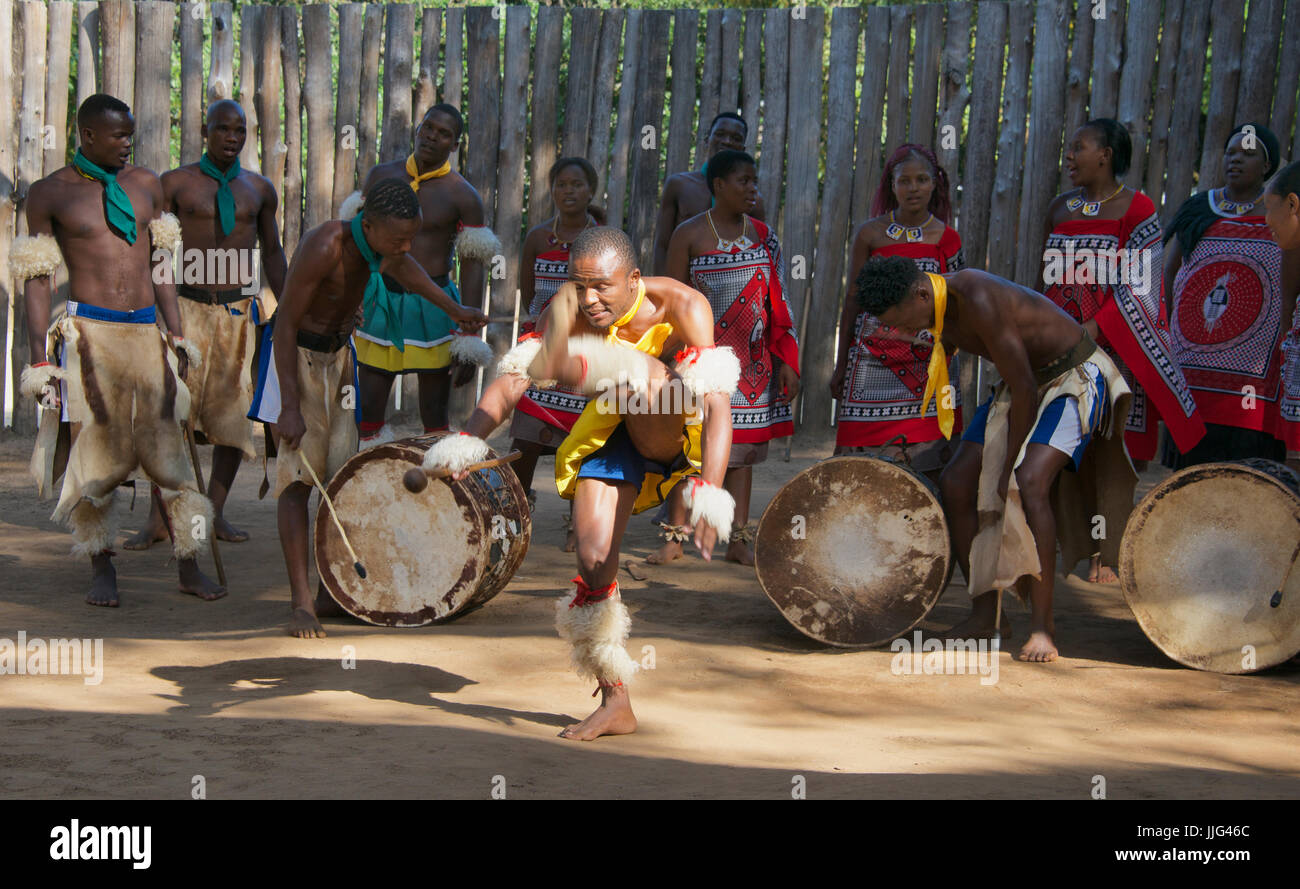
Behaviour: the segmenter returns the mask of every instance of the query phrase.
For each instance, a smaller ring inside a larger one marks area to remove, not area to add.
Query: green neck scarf
[[[365,239],[362,225],[363,211],[352,218],[349,225],[353,240],[369,267],[370,275],[363,298],[363,304],[368,331],[393,344],[400,352],[404,352],[404,342],[392,296],[386,285],[380,272],[382,259],[370,246]]]
[[[108,225],[125,239],[128,244],[134,245],[138,237],[136,220],[132,204],[124,189],[117,182],[117,175],[102,168],[92,162],[78,149],[74,156],[73,165],[84,176],[102,183],[104,187],[106,218]]]
[[[199,165],[201,172],[218,181],[217,204],[222,233],[228,237],[235,227],[235,216],[236,206],[230,183],[239,176],[241,169],[238,158],[235,159],[228,170],[223,172],[210,158],[206,152],[202,155]]]

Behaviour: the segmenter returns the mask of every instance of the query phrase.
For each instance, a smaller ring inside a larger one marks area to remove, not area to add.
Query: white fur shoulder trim
[[[491,229],[485,226],[463,228],[455,240],[455,250],[462,258],[486,264],[496,256],[502,254],[503,250],[501,243]]]
[[[157,248],[167,250],[176,256],[180,253],[182,245],[182,232],[179,220],[173,213],[164,212],[157,218],[150,221],[149,227],[152,243]]]
[[[343,202],[340,207],[339,214],[339,218],[345,220],[349,220],[362,211],[364,203],[364,194],[360,191],[353,191]]]
[[[9,254],[9,268],[11,276],[21,282],[36,277],[52,276],[62,263],[62,255],[57,240],[51,234],[41,234],[33,236],[19,236],[13,241]]]
[[[528,367],[541,349],[541,340],[536,338],[530,338],[519,343],[507,352],[500,360],[497,366],[497,375],[513,374],[529,380]],[[538,388],[553,388],[556,384],[556,380],[531,380]]]
[[[697,398],[716,393],[730,395],[736,391],[741,370],[738,358],[730,347],[720,346],[698,350],[686,358],[676,368],[687,391]]]
[[[702,519],[717,532],[717,538],[720,543],[729,540],[735,511],[735,503],[733,497],[724,489],[708,483],[697,477],[693,477],[682,482],[685,486],[683,501],[690,510],[689,525],[693,527]]]
[[[481,439],[466,433],[453,433],[444,437],[429,448],[424,457],[423,468],[427,470],[444,469],[442,470],[459,471],[474,463],[489,459],[491,452],[486,442]]]
[[[450,346],[450,354],[453,359],[463,364],[469,364],[481,367],[490,365],[495,356],[490,346],[476,335],[464,335],[454,334]]]

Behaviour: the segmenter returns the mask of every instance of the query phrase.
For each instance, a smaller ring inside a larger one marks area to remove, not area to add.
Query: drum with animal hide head
[[[831,645],[849,647],[881,645],[913,628],[931,611],[951,577],[952,561],[948,527],[937,491],[927,479],[902,465],[885,459],[852,456],[828,459],[796,475],[777,492],[761,516],[755,544],[756,570],[761,587],[787,620],[805,635]]]
[[[1284,662],[1300,652],[1300,570],[1294,570],[1300,550],[1300,481],[1288,467],[1265,459],[1202,464],[1178,471],[1151,490],[1134,508],[1121,543],[1119,573],[1124,595],[1145,635],[1174,661],[1197,669],[1230,674],[1250,673]]]
[[[353,561],[323,501],[318,510],[315,531],[315,555],[322,583],[342,608],[365,622],[381,626],[412,627],[446,620],[485,603],[505,587],[525,557],[531,533],[531,520],[525,493],[512,469],[505,465],[472,473],[463,480],[434,479],[417,495],[403,487],[403,475],[421,464],[425,453],[443,434],[394,441],[365,450],[348,460],[326,487],[367,576],[361,579],[353,569]]]

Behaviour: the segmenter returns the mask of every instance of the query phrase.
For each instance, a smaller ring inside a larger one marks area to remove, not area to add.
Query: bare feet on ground
[[[1120,582],[1118,577],[1112,568],[1101,564],[1101,557],[1099,555],[1091,557],[1087,578],[1088,582],[1103,584],[1115,584]]]
[[[138,532],[126,538],[123,544],[124,549],[135,551],[147,550],[155,543],[166,541],[168,536],[164,525],[160,522],[156,524],[149,524]]]
[[[667,564],[680,558],[684,555],[683,546],[680,542],[672,541],[666,541],[661,547],[646,557],[645,562],[652,565]]]
[[[315,638],[325,638],[326,634],[315,614],[310,610],[300,607],[292,610],[287,630],[288,634],[295,637],[304,639]]]
[[[637,727],[637,721],[632,711],[628,694],[624,687],[615,687],[608,689],[602,689],[602,703],[594,712],[581,722],[568,727],[559,733],[559,737],[571,740],[592,740],[603,735],[628,734],[635,732]]]
[[[107,607],[119,607],[119,596],[116,584],[116,574],[109,557],[106,554],[92,558],[93,575],[91,587],[86,597],[86,603],[93,605]]]
[[[729,544],[726,555],[728,561],[735,562],[747,566],[754,566],[754,556],[752,548],[746,543],[738,540]]]
[[[1034,630],[1028,640],[1022,648],[1018,656],[1020,660],[1031,662],[1048,662],[1056,660],[1058,656],[1058,651],[1054,643],[1052,635],[1048,630]]]
[[[214,522],[217,539],[224,542],[239,543],[249,540],[250,535],[246,532],[233,526],[223,517],[218,516]]]
[[[991,639],[994,634],[994,629],[992,615],[971,614],[967,619],[948,630],[940,634],[940,638],[957,640],[978,639]],[[1013,634],[1009,619],[1005,613],[1001,616],[1000,631],[1000,638],[1004,642],[1012,638]]]
[[[180,591],[197,597],[206,601],[211,601],[225,597],[227,593],[226,588],[208,577],[199,570],[195,559],[186,559],[179,562],[179,581],[178,586]]]

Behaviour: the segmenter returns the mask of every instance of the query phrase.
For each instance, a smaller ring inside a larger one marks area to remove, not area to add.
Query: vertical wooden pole
[[[671,64],[672,75],[666,173],[670,175],[688,170],[691,165],[691,151],[700,124],[695,120],[696,88],[696,58],[698,47],[699,15],[694,8],[681,8],[675,11]]]
[[[362,46],[361,84],[359,105],[358,150],[356,173],[358,188],[363,188],[371,169],[376,165],[379,144],[378,107],[379,85],[379,59],[383,36],[383,8],[381,4],[370,3],[365,6]],[[454,154],[452,160],[454,166],[456,162]]]
[[[941,64],[941,111],[939,119],[939,129],[934,146],[938,159],[948,175],[953,213],[951,223],[957,226],[965,193],[957,184],[966,182],[960,169],[963,121],[971,95],[968,79],[968,68],[971,61],[972,36],[971,31],[973,6],[970,2],[949,2]]]
[[[999,0],[981,0],[978,6],[975,65],[972,82],[978,87],[973,94],[970,113],[970,126],[966,142],[967,161],[963,179],[963,213],[961,234],[966,260],[971,267],[983,270],[986,266],[990,225],[990,207],[994,181],[995,155],[998,147],[999,115],[1007,32],[1007,5]]]
[[[1177,67],[1170,127],[1174,133],[1196,134],[1201,126],[1201,105],[1204,83],[1205,52],[1190,52],[1181,58]],[[1169,153],[1167,181],[1161,217],[1164,224],[1168,225],[1177,209],[1193,190],[1193,176],[1198,157],[1196,141],[1189,136],[1186,143]],[[1209,32],[1210,5],[1193,2],[1185,6],[1179,42],[1181,46],[1206,47]]]
[[[434,8],[425,8],[422,12],[420,48],[419,71],[412,113],[412,127],[417,128],[429,108],[438,102],[438,92],[437,88],[442,32],[442,10]]]
[[[259,132],[257,111],[255,99],[257,73],[256,68],[260,43],[260,25],[264,12],[268,7],[249,4],[240,6],[240,38],[237,100],[245,113],[249,136],[240,155],[240,166],[247,170],[261,171],[258,149],[258,140],[252,136]]]
[[[900,6],[890,6],[890,49],[886,109],[886,134],[885,155],[891,154],[907,139],[910,98],[908,82],[910,75],[910,41],[912,14],[910,7]]]
[[[8,257],[14,234],[16,219],[15,188],[17,160],[17,128],[15,124],[15,96],[22,75],[15,73],[13,57],[14,37],[13,0],[0,0],[0,257]],[[0,330],[0,335],[7,336],[12,329],[15,348],[5,354],[4,368],[0,370],[0,426],[12,426],[12,409],[17,407],[17,383],[22,367],[29,362],[30,356],[17,349],[17,322],[23,310],[20,306],[24,301],[23,286],[8,273],[7,269],[0,277],[0,302],[8,326]]]
[[[1104,9],[1104,16],[1093,20],[1094,41],[1092,59],[1092,73],[1088,115],[1089,119],[1103,117],[1115,118],[1118,112],[1118,94],[1123,60],[1125,0],[1104,0],[1104,7],[1099,5],[1098,10]]]
[[[1163,200],[1164,182],[1171,131],[1170,127],[1173,103],[1175,70],[1179,62],[1179,41],[1184,11],[1184,0],[1166,0],[1162,23],[1155,97],[1148,143],[1148,157],[1144,191],[1159,208]]]
[[[48,9],[48,35],[45,101],[46,107],[45,120],[48,136],[45,147],[44,169],[51,172],[67,164],[68,112],[68,89],[70,73],[73,3],[66,0],[52,0]]]
[[[1085,1],[1079,5],[1073,20],[1073,33],[1067,79],[1066,107],[1063,132],[1064,140],[1068,143],[1074,131],[1086,122],[1090,88],[1089,76],[1092,68],[1095,22],[1091,14],[1091,5]],[[1058,193],[1071,187],[1068,176],[1062,163],[1057,186]]]
[[[881,166],[881,160],[885,94],[890,33],[888,28],[890,12],[888,7],[871,6],[864,9],[864,62],[857,123],[853,184],[852,215],[855,226],[867,220]],[[856,273],[857,269],[848,269],[851,275]]]
[[[551,215],[552,207],[546,176],[551,166],[558,157],[556,132],[557,120],[557,97],[564,11],[560,6],[541,6],[538,10],[534,51],[533,85],[531,107],[531,141],[529,179],[530,184],[527,226],[532,227],[540,224]],[[624,81],[627,75],[626,62],[622,74]]]
[[[704,54],[700,86],[699,115],[695,128],[696,136],[696,150],[690,164],[695,169],[701,168],[708,159],[704,154],[709,124],[719,112],[722,39],[721,31],[723,10],[713,9],[706,12]],[[787,9],[784,14],[791,15]]]
[[[77,43],[78,47],[76,99],[78,109],[84,100],[98,91],[98,86],[102,79],[99,72],[100,54],[100,10],[98,0],[81,0],[77,4]],[[75,122],[73,141],[79,143],[79,139],[75,134]]]
[[[763,158],[759,170],[760,190],[764,197],[768,225],[776,227],[780,238],[785,236],[783,221],[783,188],[785,167],[787,128],[790,11],[786,9],[769,9],[764,12]]]
[[[342,202],[362,184],[356,178],[359,138],[359,117],[362,56],[362,33],[365,8],[361,3],[346,3],[338,5],[339,29],[339,63],[336,114],[337,134],[333,188],[332,215],[336,215]],[[435,71],[437,47],[435,46]]]
[[[1025,161],[1025,132],[1030,63],[1032,52],[1033,12],[1028,2],[1019,0],[1006,5],[1008,16],[1008,52],[1002,102],[1002,119],[998,142],[997,162],[990,211],[990,236],[988,240],[987,269],[990,273],[1009,278],[1015,274],[1015,254],[1017,247],[1017,224],[1022,174]]]
[[[28,230],[25,215],[26,196],[32,184],[43,176],[45,72],[47,42],[46,7],[40,0],[23,0],[20,5],[22,40],[22,80],[18,130],[16,234],[26,234]],[[23,366],[28,363],[30,353],[25,302],[19,293],[13,303],[13,347],[10,370],[14,381],[18,380]],[[19,435],[31,435],[36,431],[37,421],[35,402],[17,391],[15,386],[13,401],[13,428]]]
[[[912,74],[914,89],[910,104],[909,141],[929,146],[934,146],[938,87],[944,18],[943,6],[936,3],[928,3],[916,7],[916,40]]]
[[[1244,12],[1244,0],[1221,0],[1213,5],[1211,15],[1211,34],[1210,91],[1199,170],[1198,190],[1205,190],[1222,185],[1222,161],[1224,145],[1234,125],[1246,121],[1237,121],[1235,102],[1240,81]]]
[[[138,26],[136,37],[136,104],[134,109],[136,121],[135,162],[160,174],[171,168],[170,126],[171,49],[174,44],[175,4],[158,0],[146,0],[137,5]]]
[[[1032,64],[1033,74],[1028,135],[1019,216],[1016,280],[1026,286],[1034,286],[1042,262],[1041,239],[1047,208],[1053,197],[1059,174],[1062,136],[1059,125],[1064,113],[1064,87],[1068,48],[1067,0],[1039,0],[1036,7]]]
[[[1155,58],[1160,18],[1160,5],[1154,2],[1136,2],[1130,5],[1126,24],[1125,57],[1120,83],[1118,119],[1128,129],[1132,145],[1132,165],[1123,179],[1139,188],[1144,180],[1148,119],[1152,98],[1152,84],[1155,73]]]
[[[762,78],[761,74],[763,31],[763,9],[751,9],[746,11],[741,67],[742,115],[747,122],[748,130],[745,149],[762,164],[758,151],[760,131],[760,110],[762,99]]]
[[[741,34],[741,9],[727,8],[722,11],[718,106],[718,113],[739,111],[739,93]]]
[[[302,110],[301,106],[302,84],[299,37],[298,10],[290,5],[279,8],[280,20],[281,61],[283,84],[285,162],[281,205],[283,209],[283,243],[286,254],[292,258],[303,230]]]
[[[519,261],[523,236],[523,207],[530,35],[530,10],[525,6],[513,6],[506,9],[506,29],[499,139],[496,227],[505,258],[505,280],[494,292],[493,313],[512,314],[516,289],[519,285]],[[512,345],[510,324],[492,326],[488,331],[488,341],[499,355]],[[595,121],[607,127],[608,117]]]
[[[1278,57],[1278,42],[1283,30],[1283,0],[1251,0],[1249,14],[1246,22],[1241,75],[1237,99],[1237,123],[1256,121],[1269,126],[1268,116],[1275,88]],[[1300,52],[1300,46],[1293,44],[1288,47],[1288,54],[1294,55]]]
[[[258,51],[260,55],[256,88],[256,101],[258,118],[260,122],[262,173],[270,182],[278,197],[283,193],[287,146],[284,141],[281,117],[283,92],[282,65],[282,17],[279,10],[269,6],[263,13]],[[284,204],[280,201],[277,207],[277,218],[283,231]],[[248,135],[250,141],[255,137],[251,131]]]
[[[234,20],[231,2],[222,1],[209,4],[212,27],[208,81],[206,100],[209,103],[222,99],[232,98],[234,94],[233,54],[234,48]],[[103,12],[101,8],[101,21],[103,21]]]
[[[334,98],[332,94],[331,5],[320,3],[303,6],[302,30],[305,65],[303,96],[308,128],[305,195],[304,232],[327,221],[332,217],[333,203],[334,151],[337,134],[334,122]],[[390,6],[390,26],[395,10],[401,10],[400,18],[406,30],[398,45],[405,48],[405,55],[396,52],[388,57],[388,66],[396,71],[390,89],[386,88],[386,106],[391,95],[394,111],[385,121],[405,131],[405,142],[409,145],[411,86],[411,49],[414,32],[414,7],[403,4]]]
[[[624,228],[624,214],[627,198],[627,181],[634,115],[641,61],[641,42],[642,10],[628,9],[625,21],[624,50],[618,93],[618,110],[607,193],[608,203],[606,208],[608,224],[614,227]],[[539,112],[534,106],[534,121]]]
[[[129,0],[101,0],[101,26],[103,73],[103,91],[134,107],[135,58],[135,5]]]
[[[790,25],[788,96],[787,115],[789,130],[789,162],[784,206],[785,218],[783,246],[790,270],[788,278],[789,302],[794,319],[803,319],[806,305],[811,301],[810,274],[813,270],[819,190],[819,150],[822,128],[822,88],[826,78],[821,62],[823,56],[825,9],[808,6],[802,18],[792,18]]]
[[[1270,119],[1280,142],[1281,153],[1288,158],[1295,158],[1300,146],[1300,134],[1293,141],[1291,136],[1296,119],[1297,97],[1297,86],[1300,82],[1300,52],[1293,51],[1294,47],[1300,46],[1300,0],[1288,0],[1282,45],[1284,49],[1281,54]]]
[[[590,134],[586,155],[596,171],[598,184],[595,199],[602,207],[606,204],[602,191],[606,187],[609,162],[609,150],[612,134],[613,91],[621,49],[621,40],[625,11],[621,9],[606,9],[602,13],[599,56],[593,100]]]
[[[571,11],[571,50],[567,61],[567,78],[562,151],[565,156],[584,155],[589,141],[593,95],[600,29],[601,10],[575,7]]]
[[[638,101],[634,115],[631,182],[632,203],[628,217],[630,234],[638,255],[644,259],[652,255],[654,223],[658,207],[661,179],[659,146],[663,131],[664,94],[666,82],[669,39],[672,11],[653,10],[645,12],[641,50],[644,59],[638,73]]]
[[[463,88],[465,79],[464,46],[464,37],[465,9],[452,7],[446,9],[445,22],[445,43],[444,56],[445,64],[444,87],[444,101],[464,111],[463,104]],[[453,153],[451,157],[452,167],[458,171],[465,169],[462,165],[465,160],[460,153]],[[463,142],[461,152],[465,151]]]
[[[202,129],[204,116],[204,76],[202,68],[202,56],[204,41],[204,24],[211,21],[208,4],[196,2],[185,2],[180,4],[178,19],[181,65],[181,105],[179,165],[197,162],[204,149]]]

